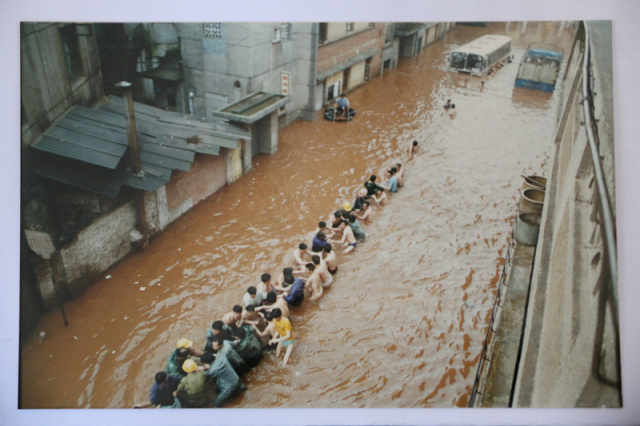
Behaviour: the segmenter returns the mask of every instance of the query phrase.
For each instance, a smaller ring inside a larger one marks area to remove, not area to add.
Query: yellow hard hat
[[[185,372],[190,373],[196,370],[197,366],[197,365],[193,360],[189,359],[188,359],[183,363],[182,368]]]
[[[342,206],[345,211],[351,211],[352,207],[351,207],[350,203],[346,202],[344,202]]]
[[[189,348],[192,346],[193,342],[191,340],[184,338],[182,338],[177,341],[177,347],[178,349],[183,348]]]

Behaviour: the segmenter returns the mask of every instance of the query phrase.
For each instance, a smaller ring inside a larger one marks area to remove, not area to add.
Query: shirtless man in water
[[[385,190],[378,190],[377,194],[373,196],[374,201],[376,201],[377,205],[383,206],[386,200],[388,200],[388,197],[384,191]]]
[[[396,174],[398,185],[398,187],[403,187],[404,185],[404,170],[402,167],[401,163],[396,163],[396,165],[395,167],[397,171]]]
[[[317,272],[321,281],[322,287],[326,288],[330,287],[333,281],[333,277],[331,273],[329,273],[327,266],[323,259],[317,255],[313,255],[312,258],[312,262],[315,266]]]
[[[307,246],[305,243],[301,243],[293,252],[292,255],[293,259],[292,260],[292,267],[300,269],[304,269],[304,265],[308,262],[310,256],[307,250]]]
[[[418,141],[416,140],[412,142],[412,145],[410,145],[407,151],[408,153],[408,159],[407,161],[411,160],[418,149]]]
[[[355,248],[357,244],[356,239],[353,232],[349,226],[347,220],[342,220],[339,225],[339,229],[341,229],[343,233],[341,241],[331,240],[332,242],[336,242],[344,247],[343,254],[349,253]]]
[[[265,310],[271,312],[273,309],[278,308],[282,311],[282,317],[289,318],[289,311],[287,302],[284,299],[284,295],[278,296],[275,291],[271,292],[267,295],[266,301],[267,305],[262,306],[255,308],[256,311]]]
[[[370,202],[369,201],[365,201],[363,205],[363,207],[360,213],[356,215],[358,219],[359,220],[365,222],[365,221],[370,223],[373,218],[373,211],[370,206]]]
[[[328,272],[333,275],[337,272],[338,268],[337,261],[337,257],[335,251],[332,250],[331,246],[326,246],[324,249],[324,261],[327,267]]]
[[[319,300],[323,294],[323,289],[322,282],[319,275],[319,271],[317,271],[313,263],[309,263],[305,266],[311,273],[310,277],[307,279],[305,289],[310,292],[310,298],[307,300],[314,301]]]

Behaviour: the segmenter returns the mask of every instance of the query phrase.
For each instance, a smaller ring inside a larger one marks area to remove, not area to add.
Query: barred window
[[[346,31],[349,32],[353,31],[354,29],[354,23],[352,22],[347,22],[346,25]]]
[[[218,39],[222,38],[222,23],[218,22],[219,23],[205,23],[204,26],[204,37],[207,38],[211,38]]]

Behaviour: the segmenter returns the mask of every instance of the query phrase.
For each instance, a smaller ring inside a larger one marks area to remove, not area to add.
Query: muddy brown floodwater
[[[231,186],[223,189],[171,224],[144,252],[134,253],[105,273],[112,278],[95,281],[79,298],[65,305],[70,324],[65,328],[56,309],[40,320],[33,338],[21,346],[21,407],[26,408],[127,408],[147,398],[154,374],[162,368],[178,337],[188,337],[203,347],[206,328],[238,302],[248,286],[256,284],[262,272],[278,273],[290,248],[310,239],[313,229],[344,201],[353,202],[354,192],[371,173],[381,176],[394,162],[404,162],[408,143],[418,139],[421,152],[406,167],[406,184],[365,228],[369,238],[351,254],[341,257],[336,282],[318,303],[308,302],[291,314],[296,342],[289,367],[283,369],[268,352],[259,366],[243,377],[249,389],[229,407],[350,408],[464,407],[468,403],[515,212],[522,174],[545,175],[560,96],[513,89],[518,64],[529,42],[544,41],[570,47],[574,30],[558,31],[555,23],[530,23],[524,35],[519,24],[492,23],[487,28],[459,26],[414,58],[402,59],[399,66],[348,94],[358,114],[352,123],[326,122],[319,111],[314,122],[297,122],[280,131],[278,154],[254,157],[254,169]],[[513,38],[514,63],[505,66],[480,89],[480,79],[445,72],[448,50],[487,33],[506,33]],[[456,104],[457,114],[453,119],[441,108],[448,97]],[[39,342],[37,332],[46,331],[47,338]]]

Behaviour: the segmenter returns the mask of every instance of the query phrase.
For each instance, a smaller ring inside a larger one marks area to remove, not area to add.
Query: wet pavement
[[[240,301],[246,288],[257,283],[262,272],[279,273],[288,252],[303,241],[310,243],[312,230],[344,201],[353,202],[355,191],[372,173],[381,177],[394,162],[405,163],[408,144],[418,139],[421,152],[406,167],[405,187],[375,212],[373,223],[365,226],[369,238],[352,253],[339,258],[340,269],[332,287],[318,303],[306,302],[290,314],[296,341],[289,367],[281,367],[270,352],[243,380],[249,389],[229,407],[338,408],[464,407],[468,403],[515,212],[522,174],[545,175],[556,119],[559,95],[512,89],[519,61],[530,42],[560,43],[568,51],[573,38],[573,29],[559,31],[555,23],[529,23],[524,35],[519,24],[512,23],[507,34],[513,37],[514,63],[505,66],[481,88],[480,79],[446,73],[446,59],[449,49],[489,33],[505,34],[506,23],[495,23],[486,28],[459,26],[415,57],[401,60],[400,65],[347,95],[358,113],[351,123],[334,123],[324,120],[320,111],[313,122],[296,122],[280,132],[278,154],[254,157],[254,171],[215,194],[169,226],[144,253],[134,253],[108,271],[80,297],[64,306],[71,325],[65,328],[57,310],[46,314],[40,321],[32,339],[22,345],[21,400],[22,408],[126,408],[146,399],[155,373],[161,370],[179,337],[188,337],[203,347],[206,328]],[[456,104],[457,115],[450,117],[442,107],[447,98]],[[48,334],[41,342],[37,335],[41,329]]]

